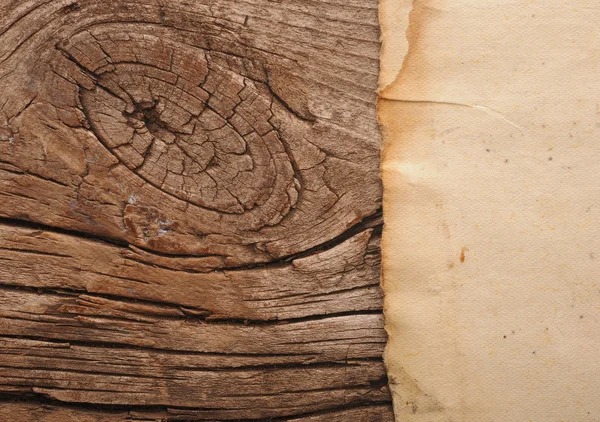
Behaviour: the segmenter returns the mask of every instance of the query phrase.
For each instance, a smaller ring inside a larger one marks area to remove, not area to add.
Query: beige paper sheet
[[[380,116],[385,141],[383,166],[385,227],[383,236],[385,312],[389,340],[385,357],[392,387],[397,421],[509,422],[600,421],[600,2],[579,0],[382,0],[380,11],[383,35]]]

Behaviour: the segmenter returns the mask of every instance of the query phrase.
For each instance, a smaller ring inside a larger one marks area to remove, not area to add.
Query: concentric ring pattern
[[[227,68],[227,63],[213,63],[204,50],[162,40],[153,35],[118,32],[83,32],[71,39],[64,51],[92,76],[94,87],[80,89],[80,100],[91,127],[106,147],[130,169],[154,186],[191,203],[227,213],[240,213],[264,204],[270,196],[293,206],[297,198],[296,184],[291,164],[276,130],[270,122],[273,98],[265,85],[251,80]]]
[[[371,28],[363,30],[367,39],[354,42],[354,47],[342,48],[344,41],[353,39],[345,26],[333,19],[327,28],[291,3],[280,7],[295,13],[262,16],[272,9],[246,2],[234,10],[224,3],[213,7],[212,2],[175,0],[167,7],[154,1],[29,0],[11,8],[11,26],[0,29],[0,90],[10,93],[0,116],[0,154],[23,176],[10,187],[21,196],[34,196],[35,208],[17,201],[7,206],[7,215],[113,239],[171,256],[203,256],[208,267],[235,266],[281,259],[328,242],[380,208],[380,187],[378,175],[379,147],[375,110],[376,57],[366,58],[362,52],[378,42]]]

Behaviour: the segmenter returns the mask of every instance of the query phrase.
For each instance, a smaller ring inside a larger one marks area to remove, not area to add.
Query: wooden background
[[[393,421],[382,354],[385,343],[379,284],[380,265],[381,197],[376,99],[379,44],[377,0],[0,0],[0,401],[0,421],[217,420]]]

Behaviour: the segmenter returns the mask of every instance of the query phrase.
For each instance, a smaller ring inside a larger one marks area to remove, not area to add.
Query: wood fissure
[[[250,264],[238,266],[227,266],[227,271],[245,270],[249,269],[279,266],[295,259],[304,257],[331,248],[357,234],[366,230],[371,229],[380,237],[383,224],[381,208],[374,214],[366,217],[338,236],[324,243],[310,248],[305,251],[290,255],[277,258],[265,263]],[[49,226],[24,220],[0,217],[0,224],[4,225],[41,230],[41,231],[62,233],[91,240],[93,240],[127,248],[149,254],[151,256],[168,258],[183,259],[204,258],[217,257],[217,255],[180,255],[166,254],[131,245],[130,243],[117,239],[111,239],[96,235],[84,232]],[[188,268],[177,268],[182,271],[193,272],[210,272],[206,269],[200,270],[196,270]],[[155,266],[160,266],[155,262],[151,262]],[[213,269],[209,271],[217,271],[220,269]]]
[[[194,415],[194,409],[176,408],[164,408],[157,406],[138,406],[126,407],[115,405],[65,405],[57,401],[38,394],[32,394],[27,397],[21,397],[17,399],[13,396],[0,394],[0,416],[9,415],[13,417],[20,415],[28,416],[33,414],[43,422],[58,422],[68,420],[74,420],[86,422],[126,421],[132,421],[161,422],[165,420],[190,421],[198,420],[198,414]],[[348,405],[330,409],[325,411],[310,412],[292,417],[274,418],[268,420],[272,422],[294,421],[305,422],[314,422],[379,421],[392,420],[393,416],[390,407],[384,403],[374,403],[370,405]],[[231,422],[259,422],[265,419],[227,419]],[[204,409],[205,413],[210,413],[213,409]]]

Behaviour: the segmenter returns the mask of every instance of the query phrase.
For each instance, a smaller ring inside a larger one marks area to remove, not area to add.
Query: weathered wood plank
[[[39,229],[0,224],[0,276],[4,284],[45,289],[61,289],[127,298],[172,306],[170,313],[214,319],[266,320],[295,318],[344,312],[381,310],[379,236],[368,229],[329,249],[275,265],[256,268],[195,273],[181,270],[167,258],[142,254],[135,248],[120,247],[104,242]],[[121,304],[125,311],[139,314],[162,312],[159,307],[134,311],[134,305]],[[95,305],[89,301],[84,305],[90,309],[103,307],[98,298]],[[178,260],[177,262],[196,259],[192,257]],[[84,295],[79,301],[87,301]]]
[[[185,316],[162,312],[131,315],[117,299],[102,301],[103,313],[94,308],[88,316],[85,304],[73,306],[81,295],[30,291],[4,287],[0,296],[0,389],[6,394],[27,394],[31,392],[60,401],[129,406],[165,406],[189,408],[195,419],[257,419],[298,415],[351,405],[385,403],[390,404],[385,371],[381,357],[386,338],[380,314],[359,314],[284,322],[252,323],[206,322]],[[194,408],[214,409],[198,413]],[[86,295],[91,304],[95,296]]]
[[[379,138],[375,107],[379,48],[376,0],[172,0],[0,0],[0,420],[80,421],[169,420],[392,421],[390,397],[381,356],[386,339],[381,312],[380,272],[381,190],[379,179]]]
[[[8,420],[26,420],[30,417],[37,422],[62,422],[66,421],[89,422],[109,422],[126,421],[159,422],[166,420],[188,420],[200,416],[181,409],[155,410],[103,410],[75,407],[77,406],[66,407],[49,404],[42,404],[22,402],[5,402],[0,404],[0,418]],[[318,422],[346,422],[350,421],[371,422],[390,422],[394,420],[390,405],[382,404],[378,405],[351,407],[345,410],[336,410],[325,412],[317,412],[312,415],[271,419],[273,421]]]
[[[385,335],[380,314],[357,314],[286,323],[253,324],[229,323],[210,323],[189,319],[185,316],[166,318],[131,319],[128,314],[110,313],[112,304],[119,305],[117,301],[105,305],[107,312],[103,315],[99,313],[86,315],[86,306],[72,306],[77,297],[3,290],[0,299],[0,335],[34,337],[79,342],[99,343],[191,352],[285,356],[297,363],[344,361],[349,358],[377,358],[381,356],[385,342]]]

